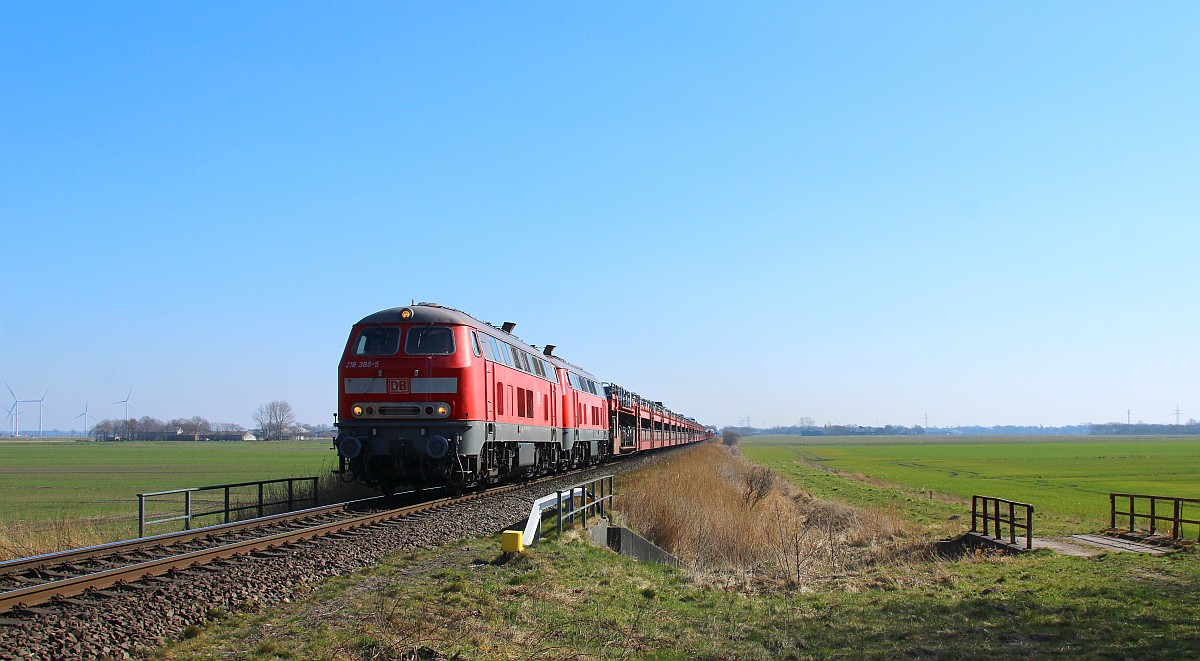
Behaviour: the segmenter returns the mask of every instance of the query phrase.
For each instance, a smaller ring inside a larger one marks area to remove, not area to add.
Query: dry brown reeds
[[[127,517],[75,518],[63,515],[53,520],[0,522],[0,561],[32,556],[64,550],[91,546],[118,540],[131,536],[131,530],[136,533],[136,520],[131,522]]]
[[[0,521],[0,561],[62,551],[135,538],[138,531],[137,512],[129,514],[92,517],[73,517],[63,513],[54,519]],[[319,480],[319,506],[378,495],[376,491],[355,483],[344,482],[335,475],[326,475]],[[253,518],[260,515],[256,507],[257,493],[253,487],[247,487],[234,494],[231,504],[237,510],[231,518],[235,521]],[[164,497],[168,502],[148,501],[147,520],[181,515],[184,511],[181,497]],[[261,513],[267,515],[288,512],[286,486],[277,484],[266,487],[263,499],[269,504]],[[195,512],[223,510],[223,494],[220,490],[197,496],[193,503]],[[294,509],[313,507],[311,487],[307,481],[296,486]],[[180,520],[148,527],[145,534],[152,535],[181,530],[184,526]],[[223,515],[218,513],[195,517],[193,527],[212,525],[223,522]]]
[[[789,585],[803,585],[851,574],[923,551],[925,545],[895,511],[858,508],[846,504],[816,499],[770,469],[750,463],[725,445],[707,444],[625,477],[617,490],[617,508],[632,527],[697,570],[747,581],[783,582]]]

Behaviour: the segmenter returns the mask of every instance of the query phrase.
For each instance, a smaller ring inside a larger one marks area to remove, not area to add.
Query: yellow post
[[[502,551],[506,553],[518,553],[524,551],[523,534],[521,531],[507,530],[502,532]]]

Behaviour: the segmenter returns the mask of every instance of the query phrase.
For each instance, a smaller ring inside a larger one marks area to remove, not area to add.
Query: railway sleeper
[[[38,585],[51,582],[49,579],[44,579],[38,576],[24,576],[16,575],[11,577],[11,579],[26,586],[34,585]]]

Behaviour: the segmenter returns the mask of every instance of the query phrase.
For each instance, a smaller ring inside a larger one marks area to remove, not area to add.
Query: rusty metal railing
[[[1182,540],[1184,533],[1184,524],[1197,525],[1197,542],[1200,542],[1200,519],[1189,519],[1184,517],[1184,503],[1198,504],[1200,499],[1121,493],[1110,493],[1110,528],[1116,530],[1119,516],[1123,523],[1127,516],[1128,532],[1139,532],[1138,521],[1143,519],[1149,523],[1146,532],[1150,535],[1164,535],[1157,525],[1161,522],[1169,524],[1169,537],[1173,540]],[[1129,508],[1125,511],[1118,511],[1118,500]],[[1142,511],[1138,511],[1140,504]]]
[[[1007,524],[1008,536],[1008,543],[1015,546],[1017,542],[1017,529],[1024,530],[1025,548],[1032,549],[1032,536],[1034,507],[1030,504],[993,497],[972,495],[972,513],[971,532],[998,540],[1004,540],[1003,527]]]
[[[287,511],[293,511],[299,504],[310,503],[314,506],[318,505],[318,489],[319,477],[300,477],[177,489],[137,494],[139,500],[138,537],[145,537],[146,526],[182,521],[184,530],[191,530],[195,520],[202,517],[223,515],[223,523],[229,523],[237,518],[240,513],[253,510],[259,518],[264,516],[269,508],[285,506]],[[151,520],[147,520],[147,504],[155,498],[161,498],[175,495],[183,495],[183,513]],[[206,511],[194,511],[194,493],[223,490],[223,507]],[[286,498],[281,495],[278,500],[269,500],[267,485],[286,484]],[[307,496],[297,492],[296,483],[311,483]],[[240,493],[235,494],[234,490],[245,487],[257,487],[257,493]],[[251,504],[241,504],[246,497],[252,498]]]

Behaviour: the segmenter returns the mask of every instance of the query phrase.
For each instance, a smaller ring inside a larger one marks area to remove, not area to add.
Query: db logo
[[[389,394],[404,394],[409,393],[409,379],[393,378],[389,378],[387,381],[387,390]]]

